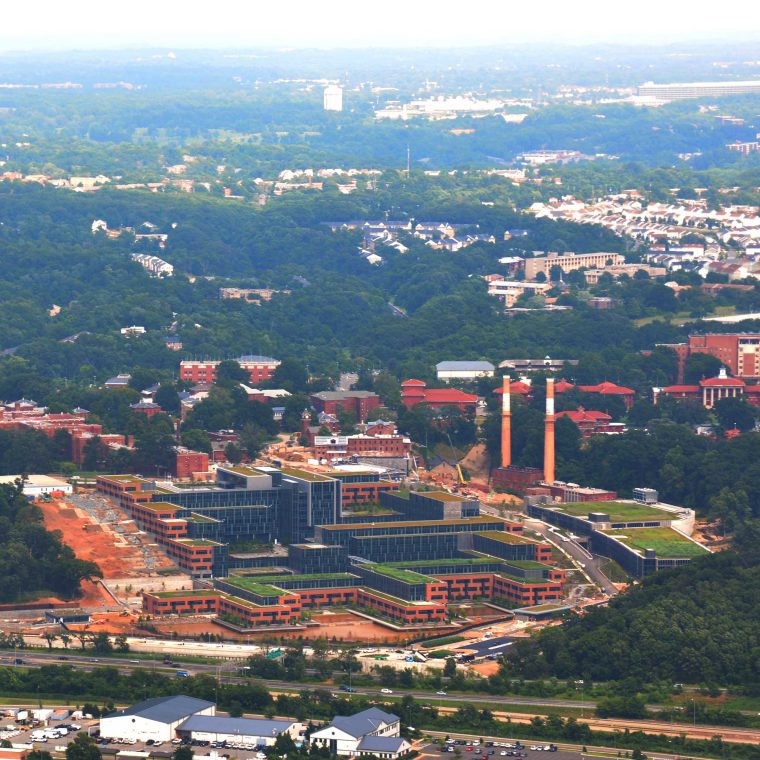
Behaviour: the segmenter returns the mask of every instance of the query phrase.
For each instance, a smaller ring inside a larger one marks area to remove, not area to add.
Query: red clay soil
[[[123,611],[122,612],[102,613],[94,613],[91,617],[91,623],[75,624],[69,624],[68,627],[72,633],[81,632],[85,632],[94,634],[104,632],[114,635],[128,635],[136,633],[137,615]]]
[[[125,543],[121,535],[111,530],[109,526],[99,524],[83,511],[74,508],[64,500],[38,503],[42,511],[46,529],[61,531],[65,543],[69,545],[80,559],[97,562],[105,578],[118,578],[138,574],[144,565],[144,558],[139,546]],[[172,567],[171,561],[167,558],[159,566]],[[126,526],[132,533],[138,533],[133,523]],[[141,540],[151,540],[144,535]]]

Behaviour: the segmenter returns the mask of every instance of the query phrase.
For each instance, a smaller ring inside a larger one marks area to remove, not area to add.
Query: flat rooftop
[[[332,478],[327,477],[314,472],[297,468],[284,467],[280,470],[284,476],[289,476],[312,482],[323,482],[330,481]]]
[[[590,513],[604,513],[610,515],[610,522],[627,522],[653,520],[670,520],[674,515],[662,509],[632,501],[597,501],[595,502],[578,502],[547,505],[559,511],[575,517],[587,518]]]
[[[508,544],[533,544],[538,543],[531,539],[518,535],[506,532],[490,530],[481,532],[480,535],[490,539],[496,540]]]
[[[659,559],[679,558],[689,558],[709,553],[707,549],[672,528],[661,527],[655,528],[625,529],[605,532],[641,554],[647,549],[654,549]]]
[[[283,596],[286,592],[282,589],[270,584],[260,582],[260,577],[238,576],[224,578],[224,582],[244,590],[263,596]]]
[[[365,565],[366,568],[382,575],[401,582],[411,584],[416,584],[429,583],[435,580],[433,577],[415,572],[411,570],[401,568],[387,565]]]
[[[481,517],[464,518],[447,520],[431,520],[409,521],[366,523],[351,523],[319,526],[324,530],[347,530],[364,529],[373,527],[378,528],[397,528],[402,529],[416,526],[423,527],[432,527],[440,525],[458,525],[467,526],[490,525],[497,523],[505,523],[503,519],[496,517]]]

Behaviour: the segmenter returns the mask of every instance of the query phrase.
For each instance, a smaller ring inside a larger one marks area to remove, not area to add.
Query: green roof
[[[672,514],[657,508],[635,502],[604,501],[600,502],[587,502],[565,503],[554,506],[557,510],[572,516],[586,518],[588,514],[593,512],[609,514],[611,522],[628,522],[644,520],[668,520],[673,518]]]
[[[173,591],[149,592],[144,592],[148,595],[163,598],[187,597],[185,596],[195,597],[218,596],[219,592],[213,589],[207,589],[205,590],[195,590]]]
[[[285,574],[267,575],[245,576],[234,576],[237,578],[249,578],[260,583],[277,585],[277,583],[292,581],[302,581],[335,580],[350,579],[358,581],[357,576],[347,573],[316,573],[314,574]]]
[[[523,569],[534,569],[547,570],[554,569],[553,567],[545,563],[538,562],[533,560],[504,560],[505,564],[517,567]]]
[[[328,481],[331,479],[320,474],[296,468],[284,467],[280,469],[283,475],[293,477],[312,482],[319,482]]]
[[[506,532],[490,530],[492,531],[488,531],[480,532],[479,535],[495,540],[510,544],[535,544],[536,542],[521,535]]]
[[[409,527],[416,526],[459,525],[465,526],[470,525],[482,525],[505,522],[500,517],[477,517],[443,520],[425,520],[371,523],[345,523],[320,526],[321,530],[351,530],[374,527],[379,527],[383,528],[390,527],[404,528]]]
[[[386,565],[366,565],[367,569],[396,580],[406,583],[411,584],[430,583],[433,579],[429,576],[414,572],[413,571]]]
[[[251,467],[246,465],[235,465],[233,466],[220,466],[219,469],[220,469],[244,476],[249,477],[259,476],[269,474],[260,470]]]
[[[451,502],[461,502],[467,500],[462,497],[442,491],[431,491],[427,492],[418,492],[420,496],[433,499],[438,501]]]
[[[273,585],[259,582],[260,578],[256,577],[236,576],[223,579],[226,583],[262,596],[281,596],[287,593],[283,590]]]
[[[606,535],[612,536],[631,548],[643,554],[646,549],[654,549],[659,559],[679,558],[689,558],[707,553],[707,549],[691,540],[672,528],[664,528],[648,528],[605,531]]]
[[[421,560],[417,560],[406,562],[398,562],[386,563],[385,567],[401,567],[405,568],[434,566],[443,565],[468,565],[491,564],[497,563],[502,565],[502,560],[497,558],[477,557],[470,558],[454,558]],[[540,566],[546,567],[544,564]],[[542,563],[535,563],[540,565]]]
[[[177,541],[175,542],[192,546],[223,546],[224,544],[214,541],[206,539],[192,538],[178,538],[173,540]]]

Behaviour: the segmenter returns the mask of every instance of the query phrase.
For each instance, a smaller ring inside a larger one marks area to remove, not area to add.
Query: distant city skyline
[[[688,40],[703,41],[740,38],[751,41],[760,28],[760,15],[753,0],[734,0],[721,4],[719,14],[713,2],[674,0],[667,3],[643,0],[623,11],[599,0],[581,0],[575,3],[553,0],[538,5],[474,0],[465,4],[450,0],[406,2],[391,0],[376,4],[329,0],[319,3],[291,0],[274,5],[238,0],[213,5],[173,0],[101,3],[94,0],[74,0],[65,4],[55,0],[35,0],[25,4],[11,4],[3,10],[3,25],[0,31],[0,51],[32,49],[99,49],[150,46],[177,48],[276,47],[312,48],[477,46],[504,43],[536,42],[577,43],[664,43]]]

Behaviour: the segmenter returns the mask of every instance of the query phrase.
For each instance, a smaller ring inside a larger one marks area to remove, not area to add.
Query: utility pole
[[[410,147],[411,146],[407,145],[407,157],[406,172],[407,180],[410,176],[410,164],[411,156]]]

